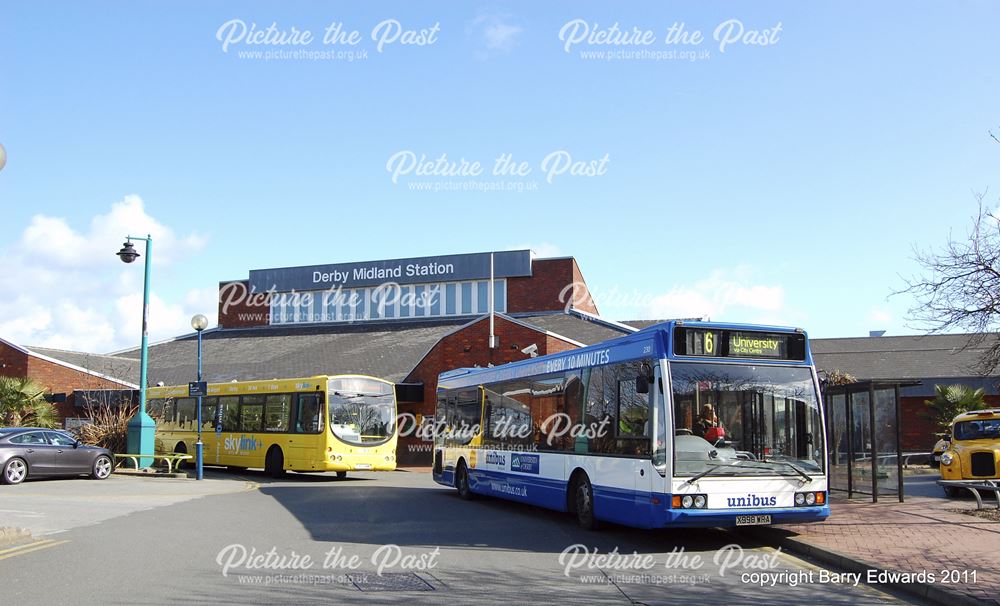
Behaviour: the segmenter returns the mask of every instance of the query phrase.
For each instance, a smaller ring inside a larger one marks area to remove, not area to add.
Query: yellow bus
[[[339,375],[209,384],[206,397],[202,398],[202,430],[205,465],[226,466],[233,469],[262,468],[274,477],[280,477],[286,471],[310,472],[333,471],[342,478],[350,471],[390,471],[396,469],[396,429],[397,409],[394,385],[381,379],[359,375]],[[197,398],[188,396],[188,385],[148,388],[148,410],[157,421],[156,437],[157,449],[162,452],[195,454],[197,438]]]

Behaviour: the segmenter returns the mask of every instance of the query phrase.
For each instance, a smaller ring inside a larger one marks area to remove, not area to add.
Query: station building
[[[661,320],[615,322],[601,316],[574,257],[537,258],[524,250],[250,270],[247,277],[218,283],[218,326],[203,332],[203,373],[208,382],[299,377],[326,374],[363,374],[394,381],[400,412],[421,416],[434,414],[438,374],[457,368],[496,365],[585,346],[628,334]],[[903,450],[927,451],[933,443],[934,424],[924,415],[924,400],[933,398],[934,385],[959,383],[986,388],[989,405],[1000,404],[997,377],[980,377],[972,370],[980,350],[966,347],[970,335],[941,335],[918,337],[879,337],[812,340],[812,347],[818,370],[849,372],[861,380],[888,380],[920,384],[902,390]],[[34,377],[52,392],[65,420],[86,416],[85,406],[96,390],[135,390],[138,384],[138,349],[102,355],[17,345],[0,340],[0,374]],[[196,335],[191,333],[149,346],[148,384],[183,385],[196,377]],[[431,444],[413,438],[404,438],[397,453],[401,464],[430,464]]]
[[[400,411],[419,417],[434,414],[438,374],[455,368],[495,365],[580,347],[634,332],[634,327],[601,318],[574,257],[534,258],[528,250],[250,270],[248,278],[219,282],[218,327],[203,331],[203,375],[210,382],[351,373],[374,376],[395,382]],[[149,347],[149,383],[182,384],[192,380],[196,358],[196,335],[190,334]],[[411,438],[403,438],[397,455],[403,465],[430,461],[430,444]]]

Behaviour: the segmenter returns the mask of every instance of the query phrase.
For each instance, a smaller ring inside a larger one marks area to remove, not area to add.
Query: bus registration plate
[[[372,468],[372,464],[360,464],[360,463],[355,465],[355,469],[358,470],[369,470]]]
[[[771,515],[738,515],[736,518],[736,526],[767,525],[771,524]]]

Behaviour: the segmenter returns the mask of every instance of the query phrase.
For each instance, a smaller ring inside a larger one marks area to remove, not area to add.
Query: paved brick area
[[[884,500],[874,504],[869,501],[849,500],[834,493],[831,501],[832,515],[826,522],[812,525],[788,525],[775,527],[787,531],[790,541],[826,550],[879,569],[917,573],[924,571],[934,573],[935,579],[928,597],[937,602],[946,601],[952,604],[977,600],[983,604],[1000,605],[1000,523],[951,511],[955,509],[976,509],[973,500],[948,500],[923,497],[909,497],[902,504],[895,500]],[[946,571],[958,571],[957,583],[943,583]],[[975,583],[971,582],[971,572],[975,570]]]

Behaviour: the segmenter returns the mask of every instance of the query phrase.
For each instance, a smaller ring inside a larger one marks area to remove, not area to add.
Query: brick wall
[[[507,309],[508,313],[551,311],[561,311],[565,309],[567,301],[572,302],[575,308],[592,313],[596,313],[596,308],[583,280],[582,274],[573,258],[560,258],[558,259],[541,259],[532,261],[532,277],[507,278]]]
[[[249,288],[249,280],[242,281],[220,282],[218,307],[219,326],[225,328],[234,328],[260,326],[269,325],[268,317],[270,309],[270,295],[266,293],[250,293]]]
[[[28,355],[4,342],[0,342],[0,376],[23,377],[27,375],[28,359]]]
[[[116,389],[128,388],[129,387],[119,382],[101,378],[30,355],[28,361],[27,376],[45,387],[49,393],[64,393],[68,396],[65,402],[55,404],[61,419],[78,416],[80,412],[74,409],[73,390]]]
[[[924,451],[929,452],[938,439],[934,434],[940,431],[934,420],[927,415],[929,408],[923,403],[931,397],[900,397],[902,419],[901,426],[901,446],[904,451]],[[1000,395],[986,395],[985,400],[987,407],[1000,407]]]
[[[64,393],[67,397],[67,401],[54,404],[61,419],[78,416],[78,411],[74,410],[73,390],[102,389],[119,389],[128,387],[119,382],[105,379],[30,355],[16,349],[0,341],[0,362],[3,366],[0,370],[0,375],[22,378],[27,376],[45,388],[47,393],[56,394]]]
[[[537,344],[539,356],[574,349],[574,345],[535,329],[499,317],[495,318],[495,334],[499,336],[499,347],[492,350],[488,347],[489,321],[485,318],[440,340],[406,378],[405,383],[423,382],[424,386],[424,402],[399,402],[400,412],[411,412],[422,415],[433,415],[436,407],[437,378],[441,372],[464,367],[499,365],[529,358],[520,350],[532,344]],[[411,452],[411,446],[419,444],[419,440],[403,438],[397,451],[401,464],[430,464],[432,452],[428,451]]]

